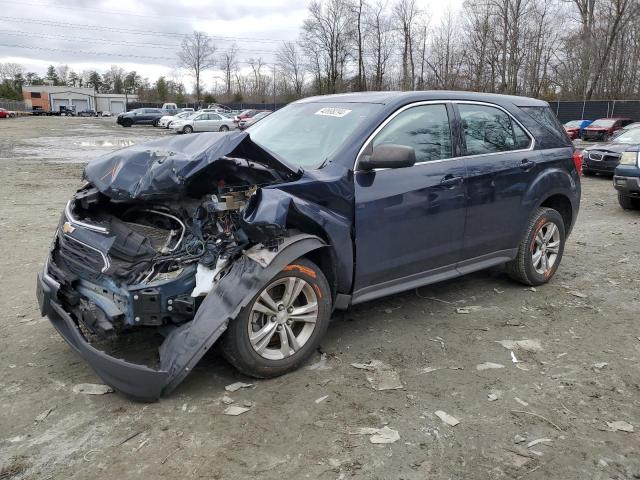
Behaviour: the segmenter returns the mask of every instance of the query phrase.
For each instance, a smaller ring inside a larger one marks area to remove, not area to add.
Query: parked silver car
[[[202,113],[197,113],[185,119],[172,121],[171,128],[177,133],[207,132],[228,131],[235,128],[235,123],[230,119],[220,114],[206,112]]]
[[[163,128],[171,128],[172,124],[177,120],[183,120],[189,117],[195,113],[192,111],[190,112],[181,112],[175,115],[166,115],[160,118],[159,122],[158,122],[157,126]]]

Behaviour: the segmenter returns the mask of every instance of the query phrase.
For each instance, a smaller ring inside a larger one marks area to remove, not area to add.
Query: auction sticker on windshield
[[[315,115],[329,116],[341,118],[349,114],[352,110],[342,108],[330,107],[325,107],[316,112]]]

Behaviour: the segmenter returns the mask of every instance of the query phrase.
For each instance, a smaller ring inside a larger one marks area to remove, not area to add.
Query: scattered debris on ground
[[[245,388],[250,388],[254,386],[254,384],[240,382],[236,382],[225,386],[225,390],[232,393]]]
[[[434,412],[436,416],[437,416],[445,423],[451,426],[455,426],[459,424],[460,423],[458,419],[450,415],[443,411],[439,410]]]
[[[93,384],[86,383],[82,384],[78,384],[73,386],[73,392],[77,394],[98,395],[102,395],[114,392],[113,388],[107,385],[101,384]]]
[[[226,408],[223,413],[226,415],[233,416],[237,416],[247,412],[250,410],[250,407],[243,407],[235,405],[231,405]]]
[[[355,368],[365,370],[365,373],[367,380],[373,389],[381,391],[386,390],[403,389],[404,387],[397,372],[390,365],[378,360],[371,360],[370,362],[365,364],[357,363],[350,364]]]
[[[617,431],[630,432],[628,433],[634,432],[634,426],[629,423],[625,421],[614,421],[612,422],[607,422],[607,426],[613,431]]]
[[[389,426],[385,426],[381,428],[370,428],[366,427],[357,429],[348,433],[351,435],[370,435],[369,441],[374,444],[384,444],[393,443],[400,439],[399,433],[395,430],[388,427]]]

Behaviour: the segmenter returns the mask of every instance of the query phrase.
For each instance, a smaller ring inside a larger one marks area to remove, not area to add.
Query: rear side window
[[[550,108],[545,106],[521,106],[520,109],[525,112],[537,122],[543,126],[549,131],[562,140],[566,140],[566,133],[562,125]]]
[[[414,148],[417,162],[424,162],[443,159],[452,158],[452,144],[448,113],[445,105],[440,104],[423,105],[410,108],[402,112],[392,119],[376,136],[373,141],[373,147],[384,144],[395,144],[409,146]]]
[[[463,130],[464,139],[467,155],[479,155],[525,149],[531,145],[531,139],[527,134],[517,123],[513,122],[510,116],[505,112],[495,107],[472,104],[458,104]]]

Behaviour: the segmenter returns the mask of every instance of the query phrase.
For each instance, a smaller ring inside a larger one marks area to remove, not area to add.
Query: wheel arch
[[[562,217],[567,234],[571,231],[574,221],[574,216],[572,204],[568,196],[564,194],[558,193],[549,196],[540,203],[539,207],[544,207],[551,208],[557,211]]]

